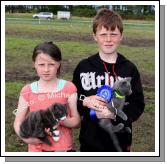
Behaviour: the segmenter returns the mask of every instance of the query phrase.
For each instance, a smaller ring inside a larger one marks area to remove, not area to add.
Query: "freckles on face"
[[[102,27],[101,29],[97,29],[97,31],[95,35],[94,33],[94,38],[98,45],[100,49],[100,51],[104,53],[105,54],[111,54],[115,53],[119,44],[123,37],[121,33],[117,27],[116,26],[115,30],[111,31],[112,30],[107,30],[106,28]]]
[[[102,26],[102,27],[100,30],[98,27],[96,34],[94,34],[94,37],[95,41],[102,43],[110,42],[113,43],[118,43],[122,40],[122,36],[123,37],[121,33],[117,27],[113,30],[111,31],[112,30],[107,30],[106,28]]]

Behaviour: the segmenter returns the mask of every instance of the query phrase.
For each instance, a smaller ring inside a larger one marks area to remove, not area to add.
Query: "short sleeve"
[[[25,86],[21,89],[20,96],[22,96],[28,103],[29,101],[29,96],[31,91],[30,86],[31,85],[27,85]]]
[[[68,81],[66,85],[66,92],[71,95],[72,94],[77,92],[77,89],[75,85],[70,81]]]

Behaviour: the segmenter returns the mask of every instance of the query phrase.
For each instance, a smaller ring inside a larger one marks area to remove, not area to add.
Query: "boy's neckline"
[[[112,56],[114,55],[105,55],[99,52],[99,56],[102,61],[106,63],[113,64],[115,64],[117,60],[118,56],[117,52],[116,55]]]

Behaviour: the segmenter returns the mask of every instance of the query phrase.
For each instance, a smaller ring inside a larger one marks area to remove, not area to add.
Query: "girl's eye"
[[[39,66],[44,66],[44,64],[39,64]]]
[[[49,65],[54,66],[56,64],[51,63],[53,64],[49,64]]]

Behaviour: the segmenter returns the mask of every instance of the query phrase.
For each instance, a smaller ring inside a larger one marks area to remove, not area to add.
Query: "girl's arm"
[[[78,128],[80,127],[80,123],[81,119],[77,109],[77,93],[73,93],[68,99],[69,111],[70,109],[70,116],[72,117],[67,117],[63,122],[63,126],[70,128]]]
[[[42,143],[42,141],[37,138],[26,138],[28,139],[21,138],[19,133],[20,131],[20,126],[21,124],[24,120],[28,112],[28,104],[24,98],[22,98],[24,97],[20,95],[18,106],[18,107],[14,123],[14,129],[16,133],[25,143],[30,144],[35,144]]]

